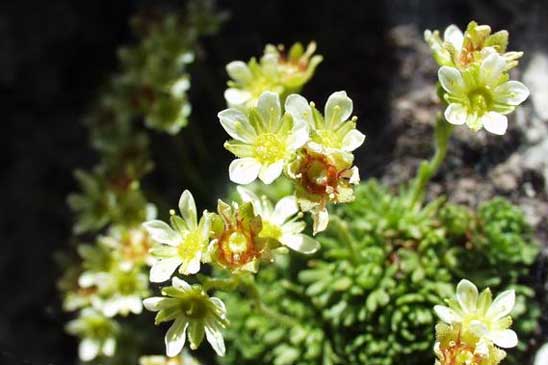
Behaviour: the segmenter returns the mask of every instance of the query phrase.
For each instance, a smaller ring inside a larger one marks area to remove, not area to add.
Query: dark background
[[[81,121],[93,101],[99,87],[116,68],[116,48],[133,40],[127,22],[145,1],[5,1],[0,2],[0,92],[2,103],[0,170],[1,201],[0,226],[0,364],[74,364],[76,355],[76,341],[62,332],[67,317],[60,311],[55,282],[60,274],[52,259],[53,252],[67,246],[73,217],[65,203],[67,194],[77,189],[71,173],[76,167],[92,167],[96,156],[88,146],[87,132]],[[385,132],[390,123],[387,97],[398,85],[394,78],[395,58],[386,34],[395,25],[413,23],[421,30],[428,28],[443,28],[453,22],[463,28],[469,20],[475,19],[496,29],[505,28],[511,31],[513,49],[529,50],[545,47],[548,39],[548,5],[546,1],[519,0],[507,1],[402,1],[285,1],[219,1],[219,7],[230,12],[230,17],[217,36],[204,39],[202,54],[192,75],[191,99],[193,106],[191,125],[175,137],[153,135],[153,157],[159,166],[144,184],[153,184],[171,199],[176,199],[182,186],[200,189],[195,182],[186,180],[183,173],[170,180],[170,174],[181,166],[165,156],[172,138],[189,140],[197,127],[206,132],[211,161],[199,165],[199,172],[204,178],[217,180],[219,192],[227,181],[227,162],[230,156],[221,148],[225,136],[215,116],[224,106],[223,94],[227,77],[223,67],[229,61],[261,54],[264,44],[316,40],[325,59],[314,78],[303,91],[306,96],[322,105],[332,91],[345,89],[354,101],[356,115],[360,116],[360,127],[368,136],[367,152],[361,153],[359,164],[364,177],[382,174],[384,163],[390,158],[394,143]],[[214,201],[215,195],[201,193],[201,200]]]

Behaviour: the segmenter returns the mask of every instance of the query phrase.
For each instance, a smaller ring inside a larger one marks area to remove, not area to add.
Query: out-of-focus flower
[[[478,64],[473,65],[464,70],[460,70],[454,67],[446,66],[441,67],[438,73],[440,83],[445,92],[444,98],[448,105],[444,113],[445,119],[450,123],[456,125],[466,124],[472,130],[477,131],[483,128],[492,133],[501,135],[506,132],[508,121],[506,115],[510,113],[528,97],[529,91],[526,86],[517,81],[508,81],[508,76],[504,71],[506,64],[505,59],[496,53],[491,53]]]
[[[298,220],[303,215],[297,214],[299,210],[296,198],[295,196],[287,196],[278,201],[274,207],[265,195],[260,198],[250,190],[240,186],[237,189],[243,201],[251,203],[255,213],[261,217],[262,223],[262,228],[258,236],[273,240],[298,252],[306,254],[311,254],[317,251],[320,246],[316,240],[307,235],[302,233],[306,226],[305,222]]]
[[[240,61],[234,61],[228,64],[226,69],[231,79],[228,83],[229,88],[225,92],[225,98],[229,107],[234,107],[246,109],[256,106],[258,99],[263,92],[270,91],[279,95],[282,99],[290,93],[299,91],[302,87],[312,76],[317,66],[323,59],[321,55],[313,55],[316,49],[316,44],[312,41],[305,51],[301,43],[297,43],[292,46],[288,54],[285,54],[282,46],[267,45],[259,63],[253,58],[247,63]]]
[[[457,286],[456,299],[448,300],[448,306],[436,305],[434,309],[439,318],[448,325],[457,326],[460,337],[470,342],[470,338],[477,343],[474,352],[484,357],[490,355],[489,342],[501,348],[511,348],[517,346],[518,340],[516,333],[509,328],[512,322],[510,315],[515,303],[515,293],[512,289],[500,293],[493,301],[490,289],[485,289],[480,295],[474,284],[467,280],[461,280]]]
[[[218,355],[223,356],[225,352],[225,346],[222,331],[227,325],[225,304],[218,298],[208,296],[199,285],[192,286],[177,277],[172,277],[172,286],[162,288],[162,297],[152,297],[144,300],[144,306],[150,311],[158,312],[155,319],[156,325],[165,322],[174,321],[165,336],[166,354],[170,357],[177,356],[183,349],[187,336],[190,343],[190,349],[196,349],[202,343],[204,336]]]
[[[256,107],[251,108],[247,111],[242,111],[235,109],[226,109],[218,114],[222,126],[233,139],[225,143],[225,148],[238,157],[229,166],[230,179],[234,182],[240,184],[248,184],[254,181],[257,177],[266,184],[270,184],[280,176],[285,165],[292,157],[297,149],[301,147],[308,139],[307,125],[293,119],[288,114],[282,115],[279,96],[271,92],[264,92],[260,97]]]
[[[425,30],[425,39],[432,49],[434,58],[441,66],[449,66],[464,69],[473,63],[480,62],[491,52],[495,52],[502,56],[506,61],[504,70],[507,71],[518,65],[518,60],[523,54],[523,52],[506,52],[509,34],[504,30],[491,34],[491,28],[487,25],[479,25],[473,21],[468,24],[464,33],[455,25],[450,25],[444,32],[443,40],[440,38],[439,31]]]
[[[141,356],[139,359],[139,365],[201,365],[195,358],[191,356],[187,350],[183,350],[178,356],[173,357],[169,357],[162,355],[153,355]]]
[[[76,319],[69,322],[66,327],[67,332],[73,335],[80,337],[81,341],[79,345],[79,358],[83,361],[90,361],[101,355],[109,357],[113,356],[116,348],[116,335],[119,331],[119,327],[116,322],[104,316],[98,312],[90,308],[86,308],[80,312],[80,316]]]
[[[122,226],[115,226],[110,229],[108,235],[99,237],[99,244],[107,246],[111,248],[119,263],[122,269],[127,270],[144,265],[152,265],[154,261],[149,252],[152,244],[150,236],[144,227],[136,227],[130,228]]]
[[[207,214],[204,213],[198,222],[196,206],[193,196],[187,189],[182,194],[179,201],[179,209],[182,217],[179,216],[172,212],[171,219],[171,226],[160,220],[154,220],[146,222],[143,225],[157,245],[152,248],[151,253],[157,260],[153,265],[150,272],[150,282],[162,282],[168,280],[178,267],[180,273],[184,275],[193,274],[197,273],[200,269],[200,264],[202,259],[202,255],[207,248],[209,241],[209,232],[210,222]]]
[[[232,206],[227,204],[220,199],[218,202],[218,214],[212,215],[212,226],[213,238],[209,247],[209,259],[221,267],[235,272],[242,271],[256,272],[261,259],[269,258],[270,254],[267,244],[267,240],[259,235],[263,227],[261,217],[254,213],[253,207],[250,202],[239,205],[233,202]]]

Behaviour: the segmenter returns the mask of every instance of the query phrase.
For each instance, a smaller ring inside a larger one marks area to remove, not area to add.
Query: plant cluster
[[[147,35],[139,46],[121,52],[124,73],[112,83],[110,124],[93,124],[92,136],[105,161],[92,174],[78,173],[85,192],[70,199],[80,216],[76,227],[78,233],[103,231],[95,245],[80,245],[81,265],[68,270],[63,282],[67,310],[81,309],[80,317],[69,323],[67,331],[81,337],[80,358],[85,361],[114,355],[120,325],[111,318],[117,315],[139,314],[143,308],[156,313],[155,324],[170,323],[164,338],[166,356],[140,358],[143,365],[184,362],[185,349],[197,350],[206,339],[223,364],[366,364],[377,365],[436,363],[440,365],[498,365],[506,356],[505,350],[519,345],[523,351],[541,313],[525,277],[539,250],[520,210],[500,198],[485,203],[476,211],[438,199],[425,203],[425,188],[444,160],[453,126],[465,124],[475,132],[483,128],[494,134],[505,134],[508,122],[506,115],[515,110],[529,95],[525,85],[509,79],[509,70],[517,65],[521,52],[506,52],[508,34],[471,22],[464,33],[452,25],[445,31],[443,41],[437,31],[424,33],[439,64],[439,94],[446,110],[437,117],[434,136],[435,156],[421,164],[415,178],[395,194],[373,181],[361,184],[353,154],[366,138],[357,128],[352,99],[343,91],[333,92],[322,110],[299,93],[322,60],[312,42],[306,49],[297,42],[286,55],[283,47],[267,46],[261,60],[235,61],[226,65],[230,79],[225,95],[228,108],[218,113],[220,125],[231,138],[223,146],[236,157],[228,166],[229,179],[237,185],[233,199],[218,200],[216,209],[199,212],[192,193],[185,189],[166,220],[157,219],[139,188],[139,179],[148,171],[147,138],[124,134],[135,129],[127,122],[141,115],[147,127],[173,133],[186,124],[189,109],[185,93],[189,86],[184,67],[198,35],[214,28],[215,22],[195,22],[191,10],[185,23],[167,17],[158,27],[145,27]],[[493,300],[489,288],[479,294],[475,285],[464,277],[501,293]],[[163,283],[158,296],[152,296],[149,283]],[[140,147],[123,154],[118,148],[138,142]],[[114,189],[109,174],[119,177]],[[522,360],[522,352],[508,362]]]

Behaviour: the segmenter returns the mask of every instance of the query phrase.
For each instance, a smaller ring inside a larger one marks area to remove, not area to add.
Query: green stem
[[[330,226],[334,228],[339,236],[340,240],[346,244],[351,256],[349,258],[353,264],[357,265],[359,264],[358,259],[358,251],[356,247],[356,242],[354,238],[350,233],[349,229],[348,224],[339,217],[335,215],[330,215]]]
[[[214,289],[214,290],[231,291],[238,287],[240,283],[239,277],[237,275],[233,275],[229,278],[224,279],[218,278],[210,278],[206,276],[200,275],[199,278],[202,284],[203,290],[207,292],[208,291]]]
[[[417,174],[413,181],[409,197],[410,207],[414,207],[423,201],[426,187],[431,178],[436,174],[445,158],[448,146],[448,142],[452,132],[453,126],[445,120],[445,118],[439,113],[436,120],[434,136],[435,150],[434,155],[430,161],[422,161],[417,172]]]

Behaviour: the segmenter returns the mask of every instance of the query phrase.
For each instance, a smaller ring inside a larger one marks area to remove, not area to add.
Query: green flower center
[[[200,293],[191,293],[182,303],[182,312],[188,317],[192,319],[202,319],[206,317],[208,313],[210,304],[208,298]]]
[[[279,226],[269,222],[263,219],[262,223],[262,227],[261,231],[259,235],[262,238],[271,238],[277,240],[282,236],[282,231],[280,227]]]
[[[472,111],[478,115],[483,115],[491,109],[492,102],[492,98],[491,94],[488,90],[484,88],[480,88],[473,91],[468,94],[469,103]]]
[[[271,133],[263,133],[258,136],[255,142],[254,147],[254,157],[257,161],[263,165],[269,165],[280,160],[284,158],[286,153],[286,146],[284,142],[280,137],[275,134]]]
[[[188,233],[181,244],[178,247],[178,253],[183,262],[187,262],[193,259],[196,255],[203,247],[203,240],[202,236],[199,231],[193,231]]]
[[[129,272],[131,273],[125,273],[121,274],[118,278],[118,290],[120,294],[124,295],[128,295],[134,293],[137,289],[137,284],[136,279],[133,273]]]

